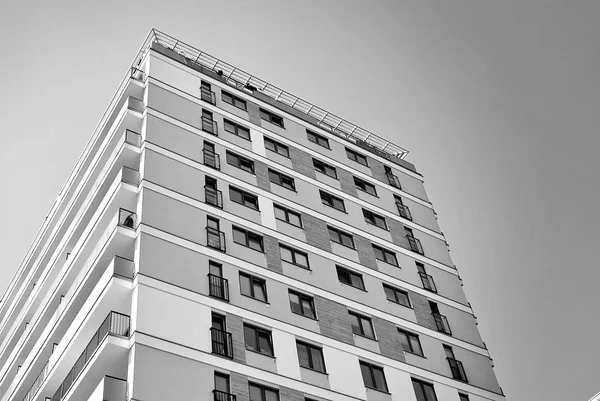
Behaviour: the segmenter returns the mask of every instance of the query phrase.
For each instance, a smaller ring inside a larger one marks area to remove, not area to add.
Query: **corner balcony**
[[[109,376],[104,376],[96,388],[88,399],[88,401],[123,401],[127,400],[127,380]]]

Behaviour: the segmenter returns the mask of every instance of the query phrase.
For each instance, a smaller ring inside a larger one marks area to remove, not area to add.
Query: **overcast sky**
[[[409,159],[425,177],[427,190],[478,319],[480,330],[494,359],[500,383],[510,401],[586,401],[599,390],[600,330],[597,289],[600,282],[600,267],[597,262],[600,192],[599,182],[600,70],[600,1],[339,1],[291,2],[129,1],[67,2],[0,2],[0,122],[1,126],[0,165],[2,223],[0,227],[0,291],[4,291],[149,29],[154,26],[360,125],[410,150]]]

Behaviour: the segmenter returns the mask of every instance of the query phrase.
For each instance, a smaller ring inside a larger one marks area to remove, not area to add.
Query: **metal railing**
[[[222,209],[223,207],[222,191],[218,190],[214,187],[205,185],[204,187],[205,191],[205,203]]]
[[[408,207],[402,204],[403,203],[396,202],[397,208],[400,216],[408,220],[411,220],[412,222],[412,216]]]
[[[203,149],[203,164],[218,170],[220,170],[220,156],[216,153],[213,151],[207,149]]]
[[[211,331],[212,353],[220,355],[232,359],[233,355],[232,334],[228,332],[214,328],[211,328],[210,331]]]
[[[230,393],[225,392],[218,390],[214,389],[216,390],[213,390],[214,397],[214,401],[236,401],[236,396]]]
[[[442,315],[438,313],[432,313],[438,331],[449,335],[452,335],[451,329],[447,319],[446,316]]]
[[[34,381],[32,385],[27,393],[24,398],[23,401],[30,401],[35,398],[34,397],[41,386],[46,377],[47,378],[49,361],[48,360]]]
[[[61,384],[50,401],[61,401],[67,393],[82,371],[102,342],[107,335],[114,335],[128,337],[130,326],[130,317],[120,313],[112,311],[108,315],[94,335]]]
[[[136,213],[122,208],[120,208],[119,211],[118,221],[118,225],[134,229],[137,227],[137,217]]]
[[[432,276],[427,274],[423,272],[419,272],[420,277],[423,285],[423,288],[427,290],[432,292],[437,293],[437,289],[434,281]]]
[[[201,100],[202,100],[214,105],[216,104],[216,97],[215,92],[214,92],[207,88],[205,88],[201,86],[200,88]]]
[[[207,238],[207,246],[214,249],[224,252],[226,251],[225,240],[225,234],[217,229],[206,226]]]
[[[218,129],[217,122],[215,121],[211,118],[204,116],[201,117],[202,122],[201,127],[202,130],[216,136],[218,136]]]
[[[229,302],[229,293],[228,280],[222,277],[214,275],[209,273],[208,275],[209,287],[209,296],[220,299]]]
[[[410,250],[419,254],[424,255],[424,253],[420,240],[411,235],[406,235],[406,237],[409,243],[410,249]]]
[[[400,182],[397,176],[395,175],[390,173],[386,173],[386,176],[389,184],[394,187],[400,189],[402,189]]]
[[[145,80],[145,72],[133,66],[131,68],[131,72],[130,76],[131,78],[139,81],[142,82]]]
[[[446,358],[449,364],[452,375],[454,379],[462,381],[466,383],[468,382],[465,370],[464,369],[462,362],[457,360],[453,358],[448,357]]]

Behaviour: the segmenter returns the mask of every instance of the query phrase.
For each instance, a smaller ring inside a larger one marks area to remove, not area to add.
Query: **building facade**
[[[489,354],[478,332],[476,320],[423,186],[423,177],[405,160],[406,150],[282,90],[154,29],[149,35],[52,208],[0,304],[0,401],[134,400],[139,401],[197,400],[236,401],[465,401],[504,400]]]

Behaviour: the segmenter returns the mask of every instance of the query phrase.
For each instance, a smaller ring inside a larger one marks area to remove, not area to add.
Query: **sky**
[[[128,1],[0,2],[0,135],[0,170],[2,223],[0,227],[0,293],[4,292],[38,230],[150,28],[155,27],[316,104],[410,150],[408,158],[424,176],[426,188],[479,322],[479,328],[496,365],[495,371],[509,401],[586,401],[600,390],[597,362],[600,358],[597,286],[600,282],[597,259],[600,219],[595,207],[600,204],[598,149],[600,145],[600,1],[506,0],[500,1],[346,1]]]

